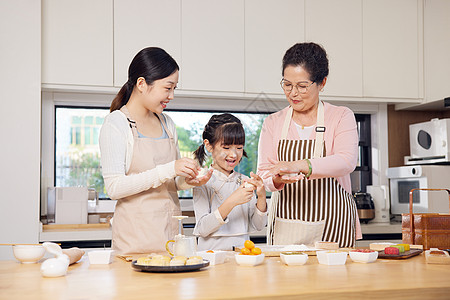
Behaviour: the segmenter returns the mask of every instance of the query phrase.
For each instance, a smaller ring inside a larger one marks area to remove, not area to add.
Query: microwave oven
[[[432,119],[431,121],[414,124],[409,125],[410,143],[410,156],[405,157],[405,165],[420,164],[429,164],[446,162],[450,162],[450,148],[448,143],[450,142],[450,118],[445,119]]]
[[[450,188],[450,165],[417,165],[413,166],[408,166],[388,168],[387,173],[387,177],[389,178],[390,196],[391,212],[393,215],[405,213],[409,213],[409,194],[411,189],[422,188]],[[449,213],[449,198],[448,194],[442,191],[413,191],[413,213]]]

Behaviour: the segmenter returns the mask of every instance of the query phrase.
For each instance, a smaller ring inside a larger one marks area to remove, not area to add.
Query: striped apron
[[[357,213],[356,205],[351,194],[346,191],[335,178],[330,177],[309,180],[305,179],[286,185],[281,191],[273,193],[269,210],[268,233],[268,244],[280,245],[301,244],[312,246],[315,241],[338,242],[340,247],[353,247],[355,243],[355,225]],[[325,130],[323,118],[323,104],[320,100],[319,105],[316,129],[316,140],[286,140],[287,133],[292,116],[292,107],[287,113],[277,151],[279,161],[292,161],[326,156],[326,150],[323,141],[323,134]]]

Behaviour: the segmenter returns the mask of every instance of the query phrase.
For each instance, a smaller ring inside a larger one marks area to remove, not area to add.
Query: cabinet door
[[[282,76],[282,58],[287,49],[296,43],[304,41],[304,1],[292,0],[283,0],[279,1],[267,0],[245,0],[245,91],[253,93],[272,93],[283,94],[280,83]]]
[[[132,1],[120,0],[114,0],[114,85],[121,87],[128,79],[128,68],[132,60],[137,53],[144,48],[149,47],[158,47],[162,48],[172,56],[181,67],[181,0],[136,0]]]
[[[421,73],[422,52],[419,45],[422,40],[421,36],[422,32],[419,27],[422,26],[421,21],[419,7],[420,0],[398,0],[394,1],[386,0],[363,0],[363,79],[364,85],[363,92],[365,97],[406,98],[419,98],[421,91],[422,80]]]
[[[425,74],[425,81],[426,101],[436,101],[450,96],[450,37],[450,1],[446,0],[426,0],[424,10],[424,50],[425,60],[424,64]]]
[[[42,0],[42,83],[59,84],[105,86],[113,86],[113,5],[112,0],[98,0],[94,1],[86,0],[73,1],[67,0]]]
[[[349,96],[362,97],[362,31],[361,0],[342,0],[338,1],[330,0],[306,0],[305,11],[305,27],[306,40],[321,44],[327,52],[329,63],[329,74],[323,94],[331,96]]]
[[[223,91],[244,92],[244,0],[230,0],[226,1],[216,0],[190,0],[182,3],[182,64],[181,71],[183,82],[183,90]]]

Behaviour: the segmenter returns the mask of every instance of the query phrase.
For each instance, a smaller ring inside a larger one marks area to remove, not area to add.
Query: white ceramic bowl
[[[346,262],[347,256],[347,252],[343,251],[331,250],[327,250],[323,251],[318,251],[316,252],[317,258],[320,264],[331,265],[344,265]]]
[[[366,252],[349,251],[349,255],[352,260],[352,261],[356,262],[365,263],[369,263],[374,262],[377,260],[378,256],[378,251]]]
[[[109,264],[113,261],[114,255],[113,256],[114,250],[96,250],[88,252],[88,255],[90,264]]]
[[[45,253],[45,248],[41,245],[13,245],[13,253],[16,259],[22,263],[27,264],[36,263],[44,257]]]
[[[304,265],[308,259],[308,255],[304,253],[300,252],[283,252],[279,254],[282,262],[287,265],[292,266],[300,265]]]
[[[261,264],[264,260],[265,255],[262,253],[263,254],[255,255],[248,255],[236,254],[235,257],[237,263],[242,266],[255,266]]]
[[[205,251],[199,251],[198,250],[197,255],[202,257],[204,259],[209,260],[210,264],[210,265],[214,265],[221,264],[225,262],[226,255],[227,253],[226,251],[214,250],[213,249],[213,253],[212,253]]]

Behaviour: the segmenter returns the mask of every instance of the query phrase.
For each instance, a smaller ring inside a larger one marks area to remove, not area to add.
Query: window
[[[104,118],[109,112],[109,108],[85,108],[56,106],[55,143],[55,186],[63,187],[70,186],[88,186],[97,190],[100,199],[108,198],[104,185],[101,169],[98,137]],[[193,158],[192,152],[201,145],[203,129],[211,116],[220,112],[180,111],[170,111],[165,111],[175,122],[178,136],[178,140],[181,156]],[[246,134],[246,143],[245,147],[248,157],[243,159],[236,170],[249,176],[250,171],[256,171],[257,163],[257,149],[261,127],[264,120],[268,114],[260,113],[237,113],[232,113],[242,121]],[[179,191],[179,197],[192,197],[192,190]],[[210,165],[211,161],[207,160],[206,165]]]
[[[57,106],[55,114],[56,118],[55,131],[55,186],[61,187],[74,186],[85,186],[96,189],[99,194],[99,198],[107,198],[101,171],[99,144],[98,136],[105,116],[109,113],[109,109],[101,108],[89,108],[61,107]]]

